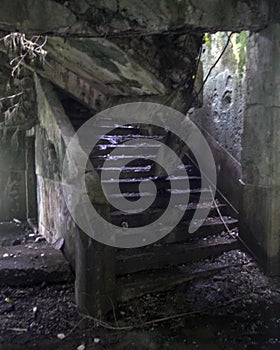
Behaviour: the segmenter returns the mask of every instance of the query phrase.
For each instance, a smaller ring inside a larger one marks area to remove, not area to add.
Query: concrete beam
[[[180,32],[185,33],[190,31],[213,32],[220,30],[240,31],[245,29],[255,31],[265,27],[269,21],[269,9],[268,0],[223,0],[176,0],[172,1],[166,0],[141,1],[133,0],[105,1],[97,0],[93,1],[79,0],[66,1],[62,6],[61,2],[53,0],[2,0],[0,14],[0,30],[7,31],[19,31],[31,34],[46,34],[60,36],[105,36],[147,34],[156,34],[166,32]]]
[[[30,69],[34,70],[40,75],[71,95],[84,104],[91,108],[94,112],[98,112],[114,105],[136,101],[146,101],[170,105],[185,113],[193,97],[193,76],[196,72],[196,61],[201,43],[201,35],[184,34],[186,35],[157,36],[144,41],[139,38],[133,38],[133,43],[129,38],[118,40],[114,43],[105,39],[97,38],[69,38],[65,40],[58,37],[49,37],[45,47],[47,54],[44,65],[36,63],[26,66]],[[202,76],[198,75],[196,79],[197,87],[202,85]],[[5,52],[6,48],[0,46],[0,51]]]
[[[80,77],[82,80],[87,81],[90,85],[95,86],[97,90],[107,95],[114,96],[122,95],[127,96],[140,95],[155,95],[167,93],[164,85],[148,71],[141,67],[136,61],[132,59],[122,50],[117,46],[107,40],[99,38],[89,39],[69,39],[65,42],[62,38],[49,38],[46,47],[48,54],[46,59],[53,62],[44,66],[44,71],[48,71],[50,77],[54,75],[57,76],[60,72],[55,70],[60,66]]]

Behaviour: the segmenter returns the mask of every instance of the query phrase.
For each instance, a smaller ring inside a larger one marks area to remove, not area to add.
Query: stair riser
[[[162,194],[158,194],[154,201],[150,206],[150,208],[158,208],[162,209],[167,207],[168,205],[168,201],[169,195]],[[174,202],[175,205],[186,204],[188,203],[186,194],[173,194],[174,200],[173,198]],[[189,196],[189,202],[198,202],[200,197],[200,193],[191,193]],[[123,210],[129,210],[131,207],[128,202],[123,208]],[[208,201],[210,201],[210,197],[209,196]]]
[[[225,252],[239,248],[239,242],[234,240],[234,241],[225,243],[195,248],[190,248],[182,246],[170,247],[167,250],[166,247],[159,247],[158,252],[148,254],[146,253],[139,254],[132,256],[124,256],[117,261],[117,275],[121,276],[122,275],[135,273],[147,270],[152,270],[165,268],[169,266],[173,266],[196,262],[208,258],[214,258]]]
[[[201,226],[198,230],[193,233],[188,233],[188,229],[189,229],[188,225],[184,224],[180,224],[182,225],[177,226],[173,231],[160,241],[162,242],[160,243],[183,243],[188,241],[193,238],[202,238],[204,237],[217,235],[221,233],[222,231],[226,231],[226,229],[223,224],[218,224],[210,226],[209,225],[205,226]],[[237,223],[232,223],[234,224],[227,224],[230,229],[232,229],[236,227]]]
[[[128,225],[128,227],[137,227],[141,226],[145,226],[158,219],[159,219],[163,212],[158,211],[155,213],[151,213],[151,210],[148,210],[143,213],[136,214],[126,215],[125,214],[116,216],[112,216],[111,221],[112,219],[112,223],[120,227],[122,223],[126,222]],[[185,212],[182,219],[184,221],[190,221],[192,218],[194,214],[195,210],[191,209],[186,211]],[[217,211],[214,207],[212,210],[211,208],[209,215],[212,216],[217,215]],[[220,209],[222,213],[224,208],[220,208]]]
[[[125,164],[130,164],[131,166],[131,162],[133,162],[132,165],[141,167],[144,166],[153,165],[155,160],[156,160],[156,156],[150,155],[145,159],[146,158],[141,158],[137,159],[137,163],[136,164],[135,158],[126,158],[124,164],[124,160],[119,158],[120,159],[114,159],[110,161],[111,165],[114,167],[120,167],[124,165]],[[90,156],[90,159],[94,167],[98,168],[99,167],[103,167],[105,159],[102,158],[104,157],[100,157],[96,158],[97,157],[91,158]]]

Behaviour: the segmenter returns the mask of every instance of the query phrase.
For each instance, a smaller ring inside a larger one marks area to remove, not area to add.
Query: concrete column
[[[240,223],[241,236],[250,248],[257,256],[268,274],[275,275],[280,275],[280,66],[279,62],[280,52],[280,24],[271,24],[264,30],[250,36],[247,51],[247,96],[244,120],[244,129],[242,139],[242,166],[243,194],[241,202]]]

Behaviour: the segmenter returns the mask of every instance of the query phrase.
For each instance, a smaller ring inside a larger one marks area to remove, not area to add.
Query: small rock
[[[61,340],[63,340],[65,338],[65,334],[63,333],[59,333],[58,335],[57,333],[57,338]]]
[[[21,240],[19,239],[15,239],[12,243],[13,246],[20,245],[21,244]]]
[[[6,297],[5,300],[6,303],[13,303],[12,299],[8,297]]]
[[[41,236],[39,236],[35,239],[35,243],[41,242],[45,241],[45,238]]]
[[[94,338],[94,343],[96,343],[96,344],[100,342],[100,338]]]
[[[5,253],[3,254],[3,258],[5,258],[9,257],[9,254]]]
[[[35,313],[35,315],[38,309],[36,305],[34,308],[33,306],[33,313]]]
[[[63,247],[64,243],[64,238],[62,237],[58,239],[53,245],[54,249],[59,250]]]
[[[33,321],[29,326],[29,329],[34,329],[32,328],[36,327],[36,322]]]
[[[84,344],[82,344],[76,348],[78,349],[76,350],[85,350],[86,348]]]

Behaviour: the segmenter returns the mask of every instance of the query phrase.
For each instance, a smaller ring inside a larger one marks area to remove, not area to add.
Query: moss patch
[[[243,74],[245,70],[246,62],[246,48],[248,36],[248,32],[247,31],[243,31],[235,35],[235,39],[234,52],[237,60],[238,68],[238,72],[241,74]]]
[[[92,40],[88,46],[88,40],[79,39],[81,40],[73,39],[69,39],[68,41],[70,45],[80,51],[86,53],[89,57],[93,58],[98,65],[118,74],[120,72],[118,67],[114,64],[114,60],[119,63],[124,66],[124,65],[128,64],[128,60],[123,53],[113,46],[109,46],[102,43],[96,40]]]

